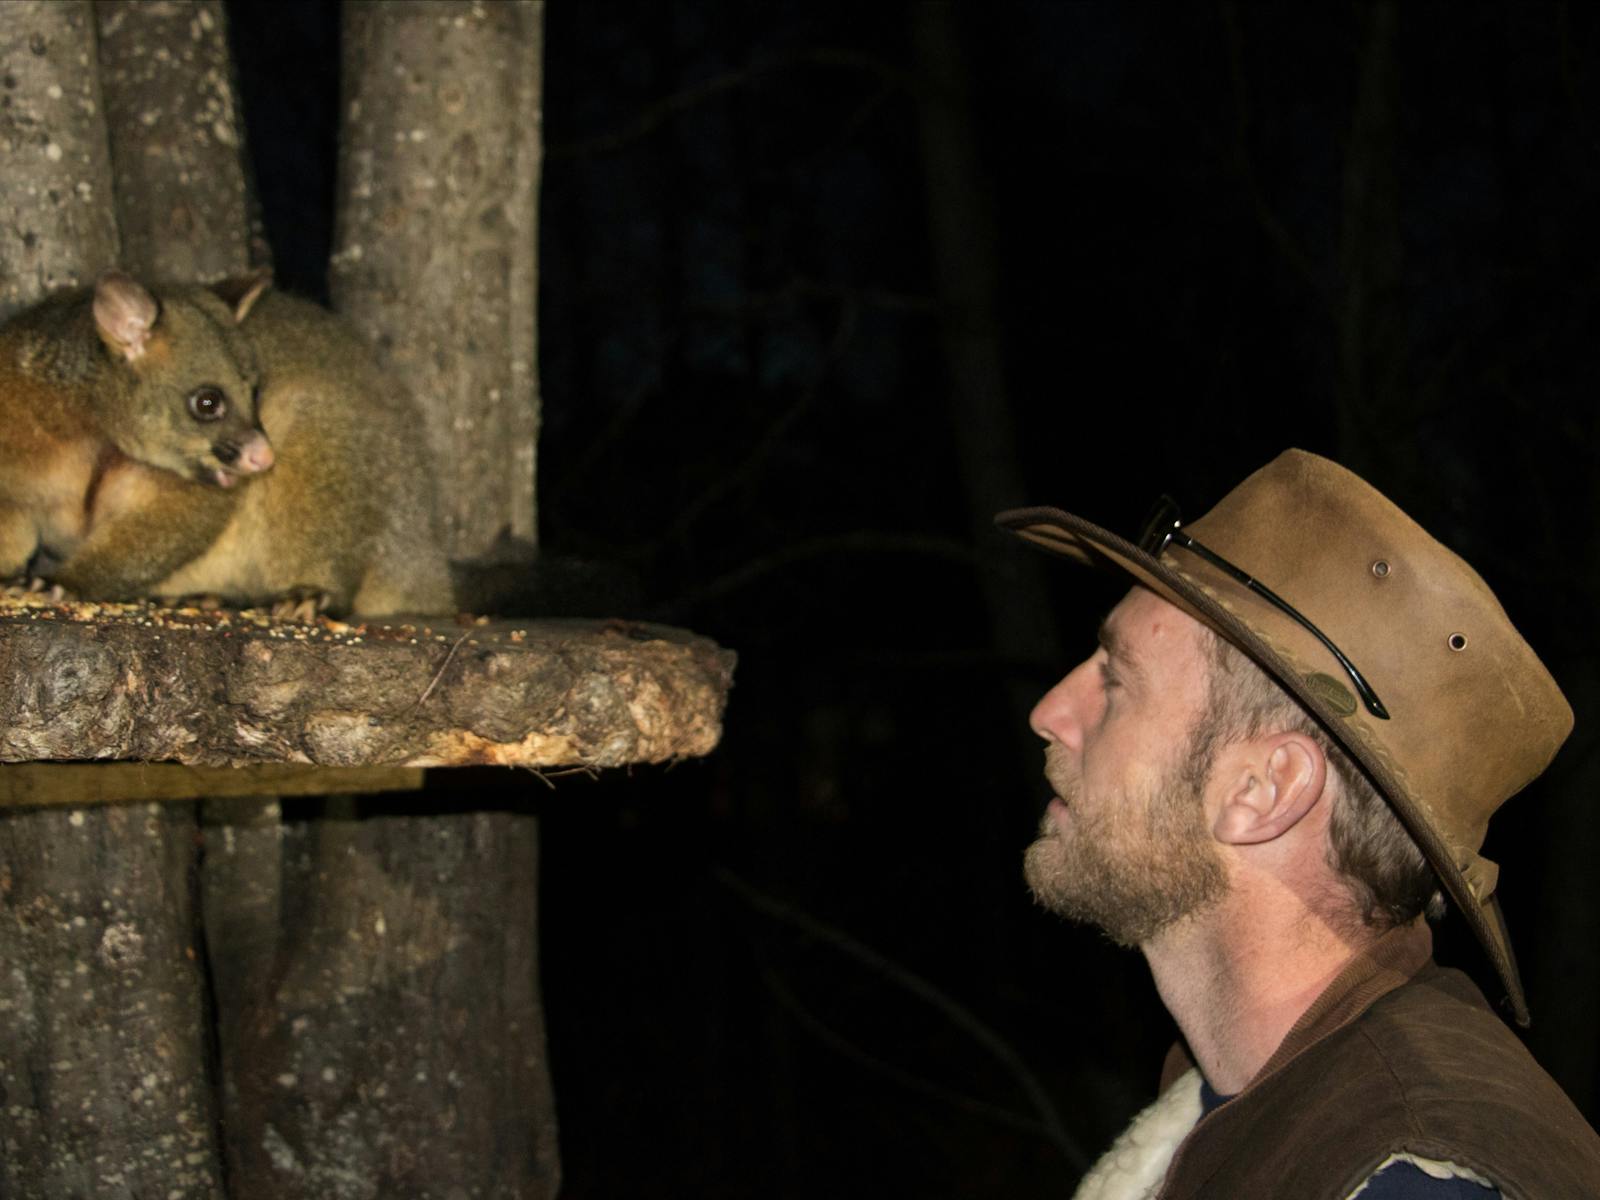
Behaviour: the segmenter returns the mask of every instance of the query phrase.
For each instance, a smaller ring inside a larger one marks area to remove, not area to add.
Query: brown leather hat
[[[1490,815],[1544,770],[1572,728],[1572,712],[1561,691],[1478,574],[1359,477],[1325,458],[1291,449],[1246,479],[1203,517],[1188,523],[1155,556],[1118,536],[1056,508],[1027,508],[1000,513],[995,522],[1031,542],[1086,564],[1116,567],[1214,629],[1271,673],[1359,763],[1398,813],[1486,950],[1505,987],[1517,1022],[1529,1023],[1523,988],[1494,892],[1498,867],[1480,855]],[[1262,585],[1324,635],[1325,641],[1259,593]],[[1331,643],[1357,671],[1353,677],[1325,643]],[[1358,692],[1363,685],[1377,702],[1370,706]],[[1239,570],[1237,575],[1212,561],[1219,558]]]

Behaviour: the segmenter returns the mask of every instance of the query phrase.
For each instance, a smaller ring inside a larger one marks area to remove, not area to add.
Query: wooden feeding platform
[[[263,612],[50,600],[43,594],[0,595],[0,765],[0,806],[178,799],[206,796],[408,790],[419,786],[424,768],[495,764],[545,771],[663,762],[710,753],[718,741],[735,657],[705,638],[668,627],[623,621],[433,618],[276,621]]]

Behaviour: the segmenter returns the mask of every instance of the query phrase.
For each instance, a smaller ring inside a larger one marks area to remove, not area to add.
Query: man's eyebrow
[[[1107,652],[1108,656],[1123,668],[1124,672],[1136,678],[1142,679],[1143,671],[1139,664],[1130,654],[1125,640],[1118,633],[1115,627],[1110,625],[1109,618],[1101,621],[1097,631],[1097,641]]]

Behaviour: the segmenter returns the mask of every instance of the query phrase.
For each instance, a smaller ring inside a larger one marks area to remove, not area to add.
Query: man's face
[[[1098,925],[1116,942],[1131,946],[1146,943],[1171,924],[1212,904],[1226,894],[1227,875],[1207,827],[1202,781],[1192,778],[1191,730],[1206,700],[1208,669],[1199,623],[1147,590],[1137,587],[1109,614],[1100,631],[1101,647],[1046,694],[1034,709],[1029,724],[1047,741],[1045,774],[1055,793],[1025,860],[1025,875],[1039,903],[1063,915]]]

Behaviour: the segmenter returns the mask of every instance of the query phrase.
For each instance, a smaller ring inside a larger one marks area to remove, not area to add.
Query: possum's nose
[[[262,472],[270,468],[275,463],[275,455],[271,446],[263,432],[253,431],[235,446],[228,447],[234,452],[234,458],[222,460],[229,461],[241,473],[250,474]],[[222,458],[219,447],[219,458]]]

